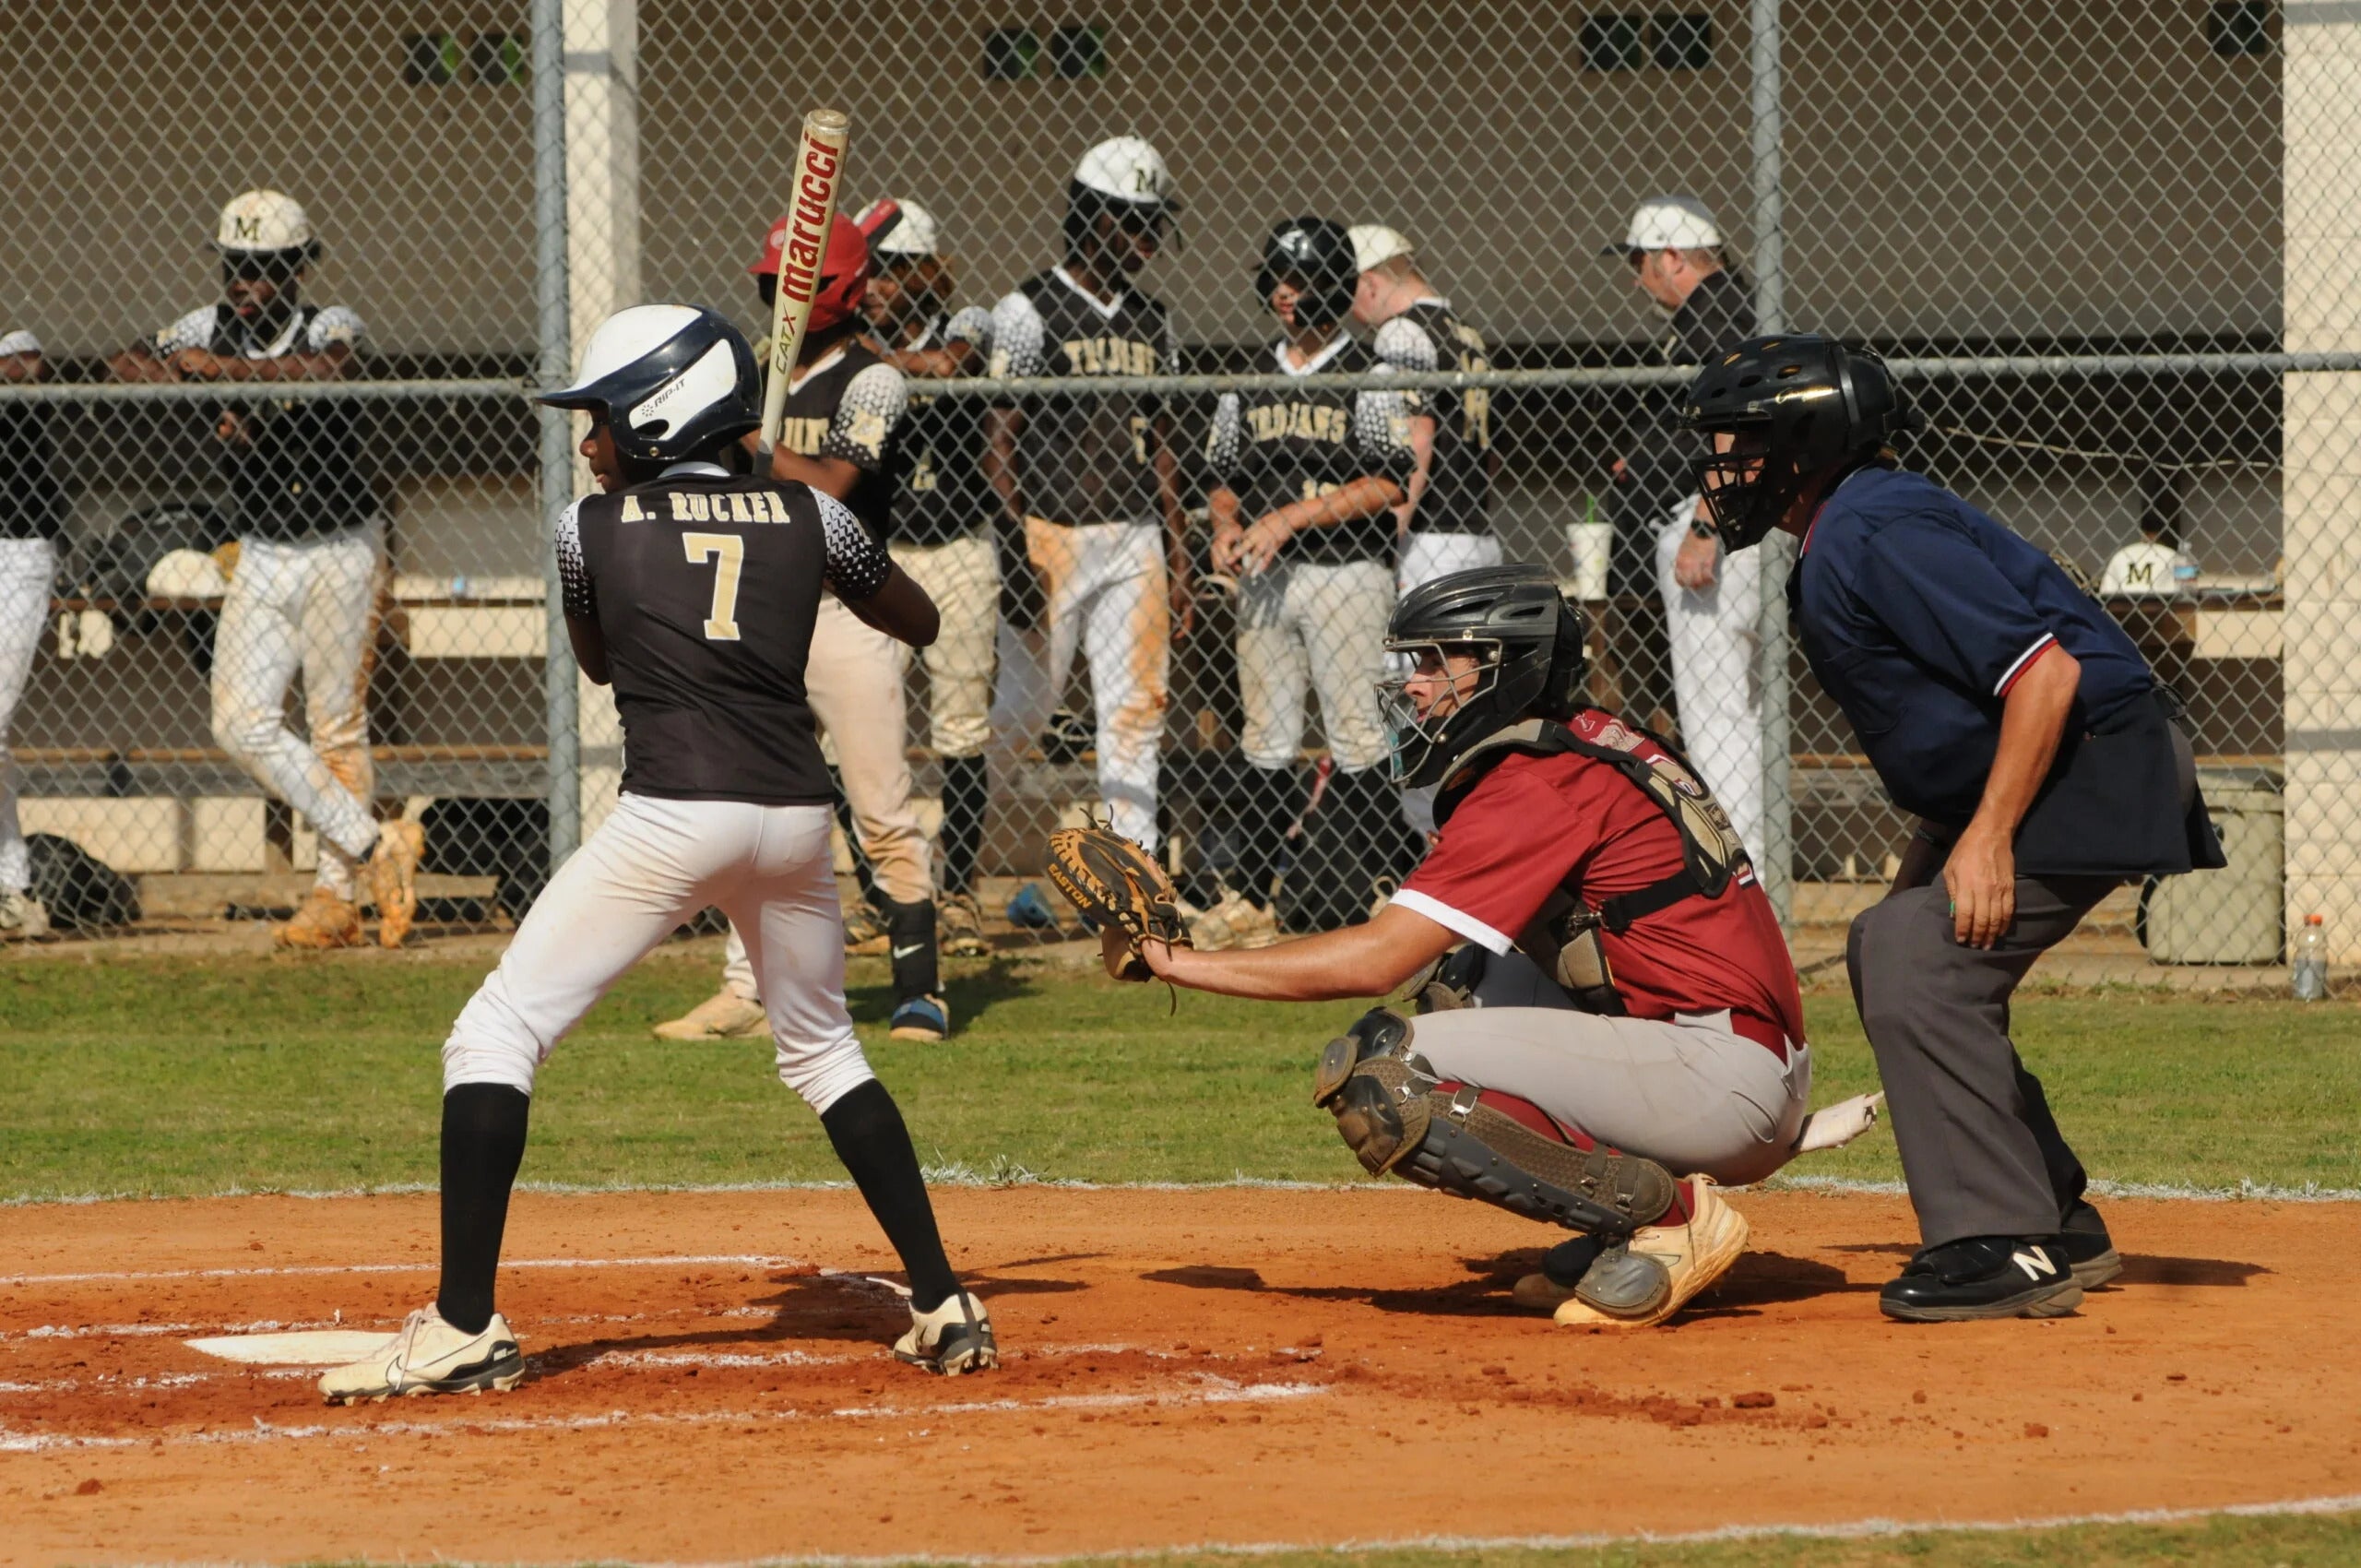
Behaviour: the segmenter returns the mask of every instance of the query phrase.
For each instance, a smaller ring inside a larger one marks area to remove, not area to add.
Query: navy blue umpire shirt
[[[2051,646],[2061,647],[2081,663],[2080,688],[2067,734],[2101,728],[2154,689],[2152,674],[2133,643],[2104,608],[2081,590],[2044,552],[1920,474],[1868,467],[1843,480],[1811,524],[1786,590],[1798,637],[1816,677],[1855,728],[1865,751],[1896,804],[1940,825],[1964,826],[1979,804],[1997,750],[2005,696],[2015,681]]]

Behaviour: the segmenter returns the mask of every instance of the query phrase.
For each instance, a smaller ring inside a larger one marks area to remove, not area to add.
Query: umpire
[[[1692,386],[1685,422],[1714,439],[1699,478],[1726,547],[1744,550],[1778,527],[1801,541],[1786,593],[1812,671],[1844,711],[1892,800],[1923,818],[1888,897],[1854,921],[1846,957],[1857,1006],[1880,1068],[1924,1246],[1880,1297],[1885,1314],[1915,1322],[2061,1314],[2121,1270],[2104,1221],[2083,1197],[2087,1177],[2008,1036],[2009,998],[2032,965],[2121,882],[2225,863],[2196,789],[2194,760],[2172,704],[2123,630],[2038,548],[1894,459],[1891,444],[1915,422],[1881,361],[1821,337],[1751,338],[1706,371]]]

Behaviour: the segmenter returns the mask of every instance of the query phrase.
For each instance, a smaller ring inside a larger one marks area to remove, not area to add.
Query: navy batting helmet
[[[670,463],[702,456],[760,426],[757,374],[751,345],[726,318],[698,306],[642,305],[618,312],[599,327],[585,351],[580,375],[574,385],[543,395],[537,400],[553,407],[585,410],[608,427],[619,456],[639,463]]]

